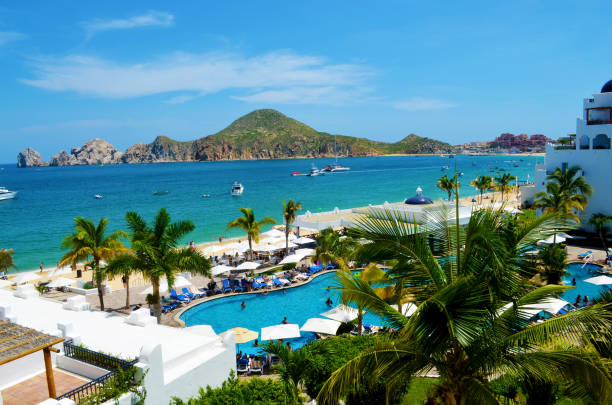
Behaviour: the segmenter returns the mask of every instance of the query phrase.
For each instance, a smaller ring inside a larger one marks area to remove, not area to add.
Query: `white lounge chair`
[[[263,375],[263,364],[262,360],[255,358],[251,360],[251,364],[249,368],[249,374],[258,373],[262,375]]]

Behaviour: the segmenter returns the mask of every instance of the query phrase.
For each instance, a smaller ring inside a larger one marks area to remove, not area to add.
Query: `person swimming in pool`
[[[330,307],[334,304],[333,303],[330,297],[328,297],[328,299],[326,300],[326,304],[329,308]]]
[[[246,308],[246,305],[244,301],[242,301],[241,306],[242,309]]]
[[[282,321],[282,324],[288,324],[288,321],[286,315]]]

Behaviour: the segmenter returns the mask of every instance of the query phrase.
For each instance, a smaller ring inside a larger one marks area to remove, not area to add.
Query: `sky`
[[[538,1],[487,2],[357,1],[264,1],[221,2],[109,1],[102,2],[48,1],[10,2],[0,8],[0,163],[15,163],[18,152],[29,146],[39,151],[46,160],[61,149],[69,150],[95,137],[106,139],[120,151],[137,142],[147,143],[162,134],[178,140],[191,140],[219,131],[244,114],[259,108],[274,108],[320,131],[394,142],[412,133],[456,144],[470,141],[491,140],[501,133],[541,133],[554,138],[573,132],[584,97],[597,92],[612,75],[611,28],[612,1]]]

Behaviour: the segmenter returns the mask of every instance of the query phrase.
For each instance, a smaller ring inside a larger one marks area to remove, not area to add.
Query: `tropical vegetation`
[[[126,220],[130,234],[131,249],[116,256],[108,263],[107,270],[114,274],[124,274],[127,269],[135,269],[142,274],[145,279],[151,280],[153,293],[146,299],[153,307],[153,313],[161,323],[160,296],[160,282],[165,276],[169,289],[172,288],[176,273],[187,271],[210,276],[211,263],[202,253],[189,247],[179,247],[180,240],[195,229],[195,225],[189,220],[171,222],[171,217],[164,207],[157,213],[152,223],[148,224],[137,212],[127,212]]]
[[[263,219],[259,221],[256,220],[253,208],[239,208],[242,215],[228,224],[226,230],[237,228],[246,231],[248,240],[250,256],[250,260],[253,260],[253,252],[252,243],[255,242],[255,243],[259,242],[259,236],[261,232],[261,227],[268,224],[276,224],[275,220],[267,216]]]
[[[389,334],[378,334],[376,344],[364,350],[333,372],[318,394],[317,403],[334,404],[359,387],[384,379],[388,391],[405,386],[416,376],[434,371],[440,376],[430,392],[434,400],[447,404],[482,404],[516,400],[510,394],[494,389],[495,382],[505,379],[527,381],[535,387],[559,383],[576,397],[594,399],[599,403],[609,402],[612,397],[609,364],[594,348],[593,341],[609,342],[609,329],[612,325],[612,308],[609,303],[601,303],[554,317],[533,325],[523,308],[559,294],[571,287],[558,285],[536,286],[526,277],[532,270],[524,259],[526,253],[537,240],[567,228],[559,214],[549,214],[523,221],[506,221],[506,214],[500,211],[482,210],[474,212],[466,226],[458,226],[454,212],[443,209],[429,214],[425,225],[414,224],[401,214],[385,210],[371,212],[350,230],[351,236],[366,242],[358,248],[357,256],[407,263],[398,267],[393,278],[401,278],[402,290],[418,308],[409,318],[390,306],[370,284],[342,270],[336,272],[335,290],[346,299],[380,315],[396,332]],[[439,260],[432,252],[432,241],[443,257]]]
[[[537,256],[543,268],[543,274],[549,284],[560,284],[562,277],[565,273],[565,269],[567,266],[567,254],[563,248],[556,244],[550,244],[542,247]]]
[[[573,219],[576,223],[580,224],[580,217],[575,214],[584,212],[588,202],[588,197],[592,196],[593,190],[591,185],[587,183],[584,177],[580,175],[581,168],[578,166],[574,166],[564,170],[557,168],[554,172],[547,176],[546,191],[542,191],[535,194],[535,198],[533,206],[536,208],[542,208],[545,213],[555,212],[560,213],[565,217]]]
[[[470,185],[474,186],[479,192],[480,196],[480,204],[482,204],[483,196],[483,195],[492,185],[492,180],[491,176],[482,175],[478,175],[475,179],[470,182]]]
[[[455,175],[449,178],[446,174],[438,179],[436,186],[442,190],[446,191],[448,195],[448,201],[451,201],[453,190],[454,192],[455,188],[460,186],[457,182],[457,175]]]
[[[495,189],[501,192],[501,198],[503,202],[505,197],[514,187],[510,183],[517,178],[509,173],[497,173],[497,176],[493,177],[493,182]]]
[[[92,220],[81,217],[75,217],[74,232],[64,237],[62,244],[63,250],[68,250],[59,262],[60,267],[67,264],[75,266],[83,260],[93,269],[92,280],[97,286],[101,312],[105,310],[104,303],[104,281],[106,278],[106,268],[100,265],[102,260],[107,261],[124,250],[124,246],[120,239],[126,236],[125,232],[118,230],[107,235],[106,230],[109,218],[102,218],[96,226]]]
[[[297,213],[302,209],[302,204],[293,200],[290,200],[287,202],[283,200],[282,202],[283,206],[283,216],[285,224],[286,253],[286,255],[289,255],[289,241],[290,225],[294,222],[297,217]]]
[[[18,268],[15,264],[13,258],[14,250],[12,249],[6,249],[2,248],[1,250],[0,248],[0,271],[4,271],[4,272],[8,273],[9,270]]]
[[[607,250],[607,244],[606,239],[610,229],[607,224],[612,220],[612,215],[608,215],[601,213],[596,213],[591,216],[588,223],[594,226],[599,237],[602,243],[604,250]]]

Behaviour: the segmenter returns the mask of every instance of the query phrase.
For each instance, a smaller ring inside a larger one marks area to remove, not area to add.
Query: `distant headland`
[[[272,109],[260,109],[252,112],[236,120],[220,132],[192,141],[181,142],[160,135],[150,144],[140,143],[133,145],[124,152],[120,152],[111,144],[102,139],[94,139],[87,142],[81,147],[71,149],[70,154],[63,150],[53,156],[46,162],[36,150],[29,148],[22,150],[17,156],[17,167],[28,167],[146,163],[209,161],[263,159],[275,159],[305,157],[330,157],[335,155],[342,156],[374,156],[392,154],[441,154],[451,153],[455,150],[450,144],[412,134],[395,143],[380,142],[362,138],[319,132],[307,125]]]

